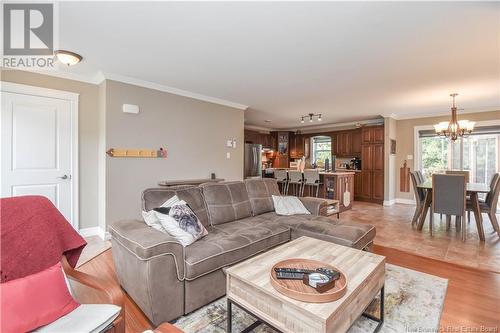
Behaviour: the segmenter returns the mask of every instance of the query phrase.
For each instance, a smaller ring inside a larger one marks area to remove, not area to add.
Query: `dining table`
[[[488,184],[480,183],[466,183],[466,191],[470,198],[480,240],[485,242],[485,237],[480,207],[479,204],[479,193],[487,193],[490,191],[490,187]],[[428,211],[432,203],[432,178],[425,181],[416,186],[425,190],[425,196],[423,209],[417,226],[417,230],[422,230],[425,220]]]

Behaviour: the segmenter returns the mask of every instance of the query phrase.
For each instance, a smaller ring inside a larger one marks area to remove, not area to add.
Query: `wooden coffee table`
[[[247,332],[263,323],[283,332],[346,332],[360,316],[364,315],[378,322],[375,333],[381,328],[383,321],[385,266],[385,257],[371,253],[354,249],[307,237],[302,237],[277,247],[265,253],[249,259],[227,269],[227,332],[232,333],[232,304],[236,305],[253,316],[258,320],[243,332]],[[343,271],[347,278],[348,289],[345,295],[339,300],[328,303],[307,303],[288,298],[274,289],[270,282],[270,270],[276,262],[291,258],[305,258],[321,261],[332,265]],[[378,319],[363,312],[379,293],[381,294],[380,313]]]

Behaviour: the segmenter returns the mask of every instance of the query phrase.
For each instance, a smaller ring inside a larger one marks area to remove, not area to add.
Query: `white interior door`
[[[0,184],[2,197],[29,195],[41,195],[49,198],[74,227],[77,228],[75,200],[74,153],[75,142],[74,123],[74,101],[55,97],[50,94],[43,95],[43,88],[39,95],[29,94],[21,92],[12,92],[17,89],[5,89],[2,84],[1,119],[1,175]]]

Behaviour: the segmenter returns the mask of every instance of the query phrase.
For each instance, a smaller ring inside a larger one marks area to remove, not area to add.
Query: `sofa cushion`
[[[173,186],[175,187],[155,188],[150,188],[143,191],[142,196],[142,209],[145,211],[149,211],[162,205],[166,201],[176,195],[177,195],[180,200],[184,200],[194,212],[202,224],[206,227],[209,225],[209,219],[203,195],[200,188],[196,186]]]
[[[208,235],[185,248],[185,261],[186,279],[191,280],[208,273],[229,265],[234,264],[290,240],[290,228],[258,217],[251,217],[233,222],[221,224],[210,227]]]
[[[268,212],[274,211],[274,206],[272,198],[272,195],[280,196],[279,188],[276,179],[266,178],[260,179],[248,179],[244,181],[248,194],[252,210],[253,216],[259,215]]]
[[[251,208],[246,187],[242,181],[236,182],[208,183],[200,185],[204,195],[210,219],[211,225],[217,225],[245,218],[251,216]]]
[[[291,235],[292,239],[304,236],[315,238],[358,249],[362,249],[372,242],[375,236],[376,231],[374,226],[369,224],[349,222],[329,217],[310,215],[280,216],[273,212],[259,215],[260,218],[265,219],[270,222],[278,223],[283,226],[287,226],[291,228]]]

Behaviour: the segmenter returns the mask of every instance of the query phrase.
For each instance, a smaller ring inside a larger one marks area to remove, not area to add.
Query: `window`
[[[324,166],[324,161],[328,158],[331,164],[331,137],[325,136],[317,136],[312,138],[312,163],[314,163],[321,167]]]
[[[419,167],[426,176],[430,177],[432,173],[443,171],[448,169],[461,170],[470,170],[470,182],[489,184],[494,173],[498,172],[500,163],[499,158],[500,126],[486,126],[476,128],[473,135],[466,138],[462,138],[452,142],[446,138],[439,138],[430,130],[419,130],[418,149],[419,154],[417,162]]]

